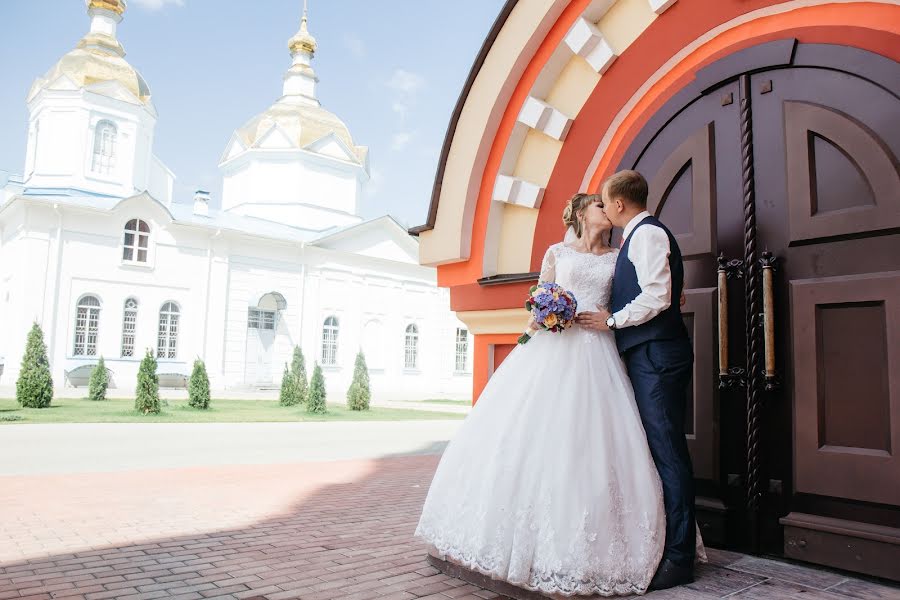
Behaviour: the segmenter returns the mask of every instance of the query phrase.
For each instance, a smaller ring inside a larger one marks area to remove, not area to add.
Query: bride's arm
[[[542,263],[538,283],[554,283],[556,275],[555,271],[556,263],[555,246],[550,246],[545,253]],[[532,315],[529,319],[526,332],[533,332],[539,329]]]

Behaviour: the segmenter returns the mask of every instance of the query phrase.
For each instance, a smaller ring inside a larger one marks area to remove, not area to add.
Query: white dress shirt
[[[617,328],[636,326],[649,321],[671,305],[672,278],[668,259],[670,252],[670,245],[668,237],[663,229],[655,226],[642,227],[635,231],[635,227],[646,218],[650,216],[649,212],[643,211],[631,219],[624,229],[623,244],[632,236],[627,257],[634,265],[641,292],[637,297],[613,315]]]

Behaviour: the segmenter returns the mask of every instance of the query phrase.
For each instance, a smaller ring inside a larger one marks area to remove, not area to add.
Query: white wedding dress
[[[645,592],[662,556],[666,532],[661,484],[650,453],[630,383],[611,332],[594,332],[576,325],[561,333],[537,332],[528,344],[515,348],[490,379],[481,396],[444,453],[431,484],[416,533],[432,546],[432,552],[444,559],[520,587],[554,595],[621,595]],[[596,310],[595,305],[608,306],[617,250],[600,256],[579,252],[562,242],[549,248],[543,262],[540,281],[554,281],[575,294],[579,312]]]

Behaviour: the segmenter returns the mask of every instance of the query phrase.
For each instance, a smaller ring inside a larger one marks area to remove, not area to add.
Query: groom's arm
[[[671,305],[672,278],[668,259],[670,252],[669,240],[664,230],[656,226],[646,225],[633,231],[627,257],[634,265],[641,291],[635,299],[613,315],[618,328],[640,325],[652,319]]]

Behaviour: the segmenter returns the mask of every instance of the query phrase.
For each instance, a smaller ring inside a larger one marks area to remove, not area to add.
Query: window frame
[[[128,220],[122,228],[121,258],[122,264],[141,266],[150,266],[151,253],[151,241],[152,229],[149,223],[143,219],[136,217]],[[140,260],[140,252],[144,252],[145,260]],[[141,246],[141,241],[145,242],[145,246]],[[131,243],[127,240],[132,236]],[[132,258],[128,258],[129,251]]]
[[[134,358],[137,334],[137,316],[140,304],[138,300],[134,297],[128,297],[123,306],[122,327],[122,331],[120,347],[120,358]],[[126,353],[126,344],[130,337],[130,353]],[[129,321],[129,314],[133,314],[133,319]],[[132,330],[127,329],[130,323]],[[129,307],[129,303],[133,303],[133,307]]]
[[[335,367],[339,366],[339,347],[340,321],[336,315],[329,315],[323,322],[321,340],[320,364],[324,367]],[[329,332],[333,333],[329,337]],[[331,351],[329,354],[329,347]],[[328,358],[332,360],[325,360]]]
[[[180,331],[182,311],[180,305],[174,301],[170,300],[163,303],[158,312],[157,342],[156,355],[158,360],[177,360],[178,352],[178,338]],[[161,349],[165,349],[165,356],[162,355]],[[167,310],[167,307],[173,307],[174,310],[171,309]],[[168,318],[163,322],[164,315]]]
[[[404,370],[409,371],[415,371],[419,370],[419,349],[420,333],[417,323],[409,323],[405,329],[404,338]]]
[[[78,298],[76,305],[74,331],[72,346],[72,357],[88,358],[98,356],[100,314],[102,307],[102,303],[98,295],[91,293],[87,293]],[[91,353],[91,323],[93,319],[93,353]],[[79,328],[83,329],[83,339],[79,342]],[[97,304],[87,304],[87,300],[93,300]],[[84,319],[82,324],[82,309],[84,309]]]
[[[119,129],[115,122],[106,118],[98,120],[93,127],[93,132],[90,157],[89,170],[91,175],[103,178],[114,178],[117,173],[117,150]],[[107,136],[105,134],[112,132]]]
[[[469,372],[468,367],[469,336],[469,332],[467,328],[457,327],[455,335],[454,373],[464,374]],[[459,333],[464,332],[464,336],[462,339]],[[460,368],[460,360],[462,357],[462,368]]]

